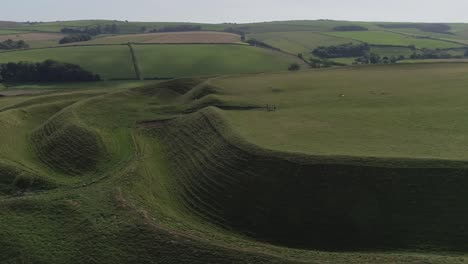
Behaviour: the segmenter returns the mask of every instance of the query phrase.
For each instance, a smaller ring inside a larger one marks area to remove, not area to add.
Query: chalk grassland
[[[0,254],[7,263],[155,263],[327,263],[462,263],[466,260],[466,231],[459,228],[465,219],[465,182],[466,162],[441,162],[440,178],[437,169],[429,171],[413,171],[406,168],[411,162],[395,161],[386,168],[369,166],[373,161],[335,157],[303,157],[280,152],[273,152],[248,143],[233,130],[231,113],[236,106],[261,104],[272,99],[270,93],[281,94],[285,101],[284,110],[295,107],[298,115],[288,117],[295,119],[312,110],[301,103],[311,98],[305,81],[319,79],[323,71],[307,71],[295,74],[259,75],[276,82],[273,90],[263,91],[263,84],[247,76],[244,83],[236,77],[230,87],[224,86],[229,79],[204,83],[202,79],[185,79],[124,89],[95,89],[91,91],[58,91],[52,94],[33,96],[13,96],[0,99],[0,157],[8,160],[0,162]],[[452,94],[464,95],[453,76],[456,66],[448,71],[433,70],[453,81]],[[336,80],[326,88],[348,84],[356,78],[339,70],[334,77],[343,77],[342,84]],[[365,96],[361,105],[355,102],[341,105],[352,113],[356,107],[373,106]],[[262,115],[281,130],[281,125],[273,115],[282,113],[282,106],[277,111]],[[323,87],[323,99],[311,96],[319,113],[328,99]],[[375,119],[366,115],[354,121],[364,126]],[[246,116],[241,125],[246,127],[246,121],[259,110],[243,110]],[[359,95],[363,93],[359,82],[351,88]],[[269,128],[272,124],[266,121],[253,129]],[[406,64],[385,71],[409,70]],[[336,248],[330,252],[318,250],[334,244]],[[446,204],[433,201],[448,200],[451,206],[447,211]],[[341,134],[350,123],[341,122]],[[353,251],[342,250],[347,246],[355,247]],[[286,89],[289,82],[297,88]],[[440,190],[441,184],[452,188]],[[298,135],[288,134],[291,141]],[[370,69],[370,75],[379,73]],[[430,195],[430,189],[439,191]],[[368,246],[362,251],[356,247]],[[462,66],[457,72],[467,70]],[[325,84],[319,80],[317,87]]]
[[[122,79],[130,79],[135,78],[135,73],[130,52],[128,46],[122,45],[124,46],[88,46],[55,48],[30,50],[11,52],[0,53],[0,63],[25,61],[38,62],[48,59],[77,64],[88,70],[101,75],[104,79],[111,79],[115,78]]]
[[[231,111],[227,113],[235,129],[250,141],[268,148],[293,152],[305,152],[309,153],[364,156],[425,157],[455,159],[468,159],[466,150],[468,129],[466,117],[466,90],[468,64],[419,64],[370,67],[360,67],[288,74],[268,74],[240,78],[232,77],[217,80],[213,84],[223,88],[222,93],[235,97],[247,99],[249,103],[264,106],[268,104],[277,106],[279,110],[275,112],[259,111]]]
[[[264,49],[241,45],[135,45],[134,47],[139,65],[144,78],[161,77],[192,76],[236,74],[280,71],[285,71],[292,62],[305,64],[295,57],[278,52]]]
[[[375,45],[386,45],[405,46],[414,45],[418,48],[427,48],[431,49],[442,48],[454,48],[463,46],[463,44],[453,43],[439,40],[429,39],[416,38],[395,33],[390,32],[378,31],[364,31],[360,32],[330,32],[324,33],[328,35],[339,37],[350,38],[355,40],[364,42]]]
[[[83,43],[84,44],[119,44],[132,42],[135,43],[205,43],[236,43],[241,41],[239,35],[229,33],[219,32],[207,32],[182,32],[160,33],[135,34],[131,35],[120,35],[98,38],[94,40]]]
[[[330,36],[315,32],[275,32],[273,33],[267,33],[249,34],[248,37],[250,39],[256,39],[289,53],[296,54],[302,53],[305,54],[310,54],[310,52],[319,46],[327,46],[358,42],[350,38],[342,38]]]

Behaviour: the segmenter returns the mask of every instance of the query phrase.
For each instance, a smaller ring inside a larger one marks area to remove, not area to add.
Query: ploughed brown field
[[[0,35],[0,41],[4,41],[10,39],[16,41],[22,40],[27,41],[36,41],[53,40],[57,40],[63,38],[64,34],[52,33],[19,33],[21,34],[16,34]]]
[[[112,44],[119,44],[128,42],[145,43],[231,43],[240,42],[240,36],[235,34],[228,33],[222,32],[212,32],[199,31],[195,32],[179,32],[157,33],[134,34],[132,35],[122,35],[106,37],[94,40],[93,43]]]

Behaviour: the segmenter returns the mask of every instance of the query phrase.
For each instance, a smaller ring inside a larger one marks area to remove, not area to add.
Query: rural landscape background
[[[322,19],[248,23],[137,22],[122,20],[83,20],[44,22],[0,22],[0,263],[466,263],[468,257],[468,23],[360,22]]]

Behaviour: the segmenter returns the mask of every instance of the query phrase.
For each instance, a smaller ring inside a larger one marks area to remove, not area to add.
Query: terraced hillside
[[[0,252],[4,263],[327,263],[462,263],[468,260],[466,242],[468,164],[460,149],[439,151],[440,156],[429,158],[433,146],[464,145],[465,64],[430,64],[305,71],[297,73],[265,74],[232,77],[181,79],[128,85],[114,88],[90,83],[89,88],[52,89],[42,94],[7,95],[0,99]],[[398,135],[406,121],[415,125],[405,132],[413,152],[399,148]],[[381,74],[400,81],[372,89],[373,81],[361,78]],[[382,129],[396,135],[380,143],[372,140],[372,129]],[[303,149],[290,149],[280,140],[269,141],[274,134],[302,145]],[[390,158],[380,154],[391,144],[399,158]],[[321,133],[327,119],[335,134]],[[425,127],[427,121],[435,125],[434,118],[442,121],[435,130]],[[438,139],[437,144],[427,147],[426,135]],[[369,140],[368,148],[360,148],[358,139]],[[411,104],[413,118],[403,114]],[[300,132],[293,122],[303,123],[305,130]],[[326,154],[319,146],[331,146]],[[332,125],[331,117],[341,117]],[[413,79],[403,78],[405,74],[411,74]],[[343,152],[335,152],[341,143]],[[392,126],[384,127],[391,120]]]

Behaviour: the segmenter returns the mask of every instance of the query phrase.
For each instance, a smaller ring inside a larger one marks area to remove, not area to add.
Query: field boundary
[[[137,57],[133,48],[132,44],[129,43],[128,45],[131,55],[134,68],[137,80],[143,80],[142,78],[140,69],[138,64]]]

